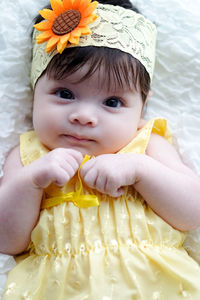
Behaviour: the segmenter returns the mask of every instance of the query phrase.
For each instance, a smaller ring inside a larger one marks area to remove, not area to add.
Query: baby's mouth
[[[63,136],[70,141],[75,142],[89,142],[94,141],[94,140],[87,138],[89,137],[74,135],[66,135],[64,134]]]

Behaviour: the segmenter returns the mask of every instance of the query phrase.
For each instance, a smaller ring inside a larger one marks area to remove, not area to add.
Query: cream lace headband
[[[65,48],[77,46],[82,47],[88,46],[107,47],[117,49],[130,54],[141,62],[144,66],[152,79],[155,60],[156,26],[150,21],[143,16],[132,11],[118,6],[98,4],[96,1],[91,3],[91,0],[59,0],[55,1],[51,0],[52,10],[47,9],[43,9],[40,13],[46,20],[35,25],[33,37],[33,54],[31,76],[31,81],[33,88],[37,80],[46,68],[50,61],[57,53],[61,53]],[[43,31],[39,35],[39,31]],[[94,9],[96,14],[94,14]]]

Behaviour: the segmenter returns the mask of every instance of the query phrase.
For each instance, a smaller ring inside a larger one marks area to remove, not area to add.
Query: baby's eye
[[[120,99],[114,97],[107,99],[104,103],[104,105],[115,108],[117,107],[117,108],[122,106],[123,104],[123,103]]]
[[[58,90],[56,93],[57,96],[61,98],[68,99],[74,99],[74,97],[73,93],[69,90],[65,89],[60,89],[62,90]]]

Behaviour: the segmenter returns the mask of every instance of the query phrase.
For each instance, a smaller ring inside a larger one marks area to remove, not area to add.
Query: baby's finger
[[[120,188],[115,191],[111,191],[107,193],[108,195],[115,198],[118,197],[122,196],[124,194],[124,190],[122,187]]]
[[[91,188],[95,188],[96,185],[97,173],[95,169],[89,169],[82,177],[84,183]]]
[[[57,185],[61,187],[65,185],[70,179],[71,177],[68,172],[67,172],[64,170],[60,169],[60,170],[57,171],[59,172],[55,172],[55,179],[52,180],[52,182],[53,182]]]
[[[75,158],[70,155],[66,155],[60,163],[60,166],[67,171],[71,169],[71,170],[73,173],[74,174],[78,169],[80,165],[80,164]]]
[[[80,173],[81,177],[84,178],[89,171],[93,168],[96,161],[95,158],[93,158],[87,161],[81,166]]]
[[[76,160],[79,165],[80,165],[83,159],[83,155],[81,154],[82,153],[76,150],[70,149],[65,149],[66,153],[69,154]]]
[[[106,190],[107,180],[108,179],[104,176],[98,174],[98,176],[97,176],[94,188],[100,192],[106,194],[108,194]]]
[[[65,161],[64,163],[60,163],[59,167],[65,171],[69,176],[69,179],[71,179],[77,171],[79,167],[78,163],[75,160],[72,164],[72,162],[69,163]],[[75,164],[74,165],[74,166],[71,165]]]
[[[54,163],[52,163],[39,170],[38,172],[37,168],[35,174],[33,174],[33,181],[36,186],[44,189],[45,188],[47,187],[53,182],[60,186],[62,186],[67,182],[69,181],[70,177],[68,173],[63,169],[61,167]]]

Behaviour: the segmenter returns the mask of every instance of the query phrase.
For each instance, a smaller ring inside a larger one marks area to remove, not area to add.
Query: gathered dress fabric
[[[22,254],[16,257],[17,265],[9,274],[3,300],[62,300],[66,299],[75,300],[171,300],[185,299],[200,300],[200,267],[187,253],[183,248],[183,244],[186,234],[175,229],[167,223],[155,213],[135,190],[132,186],[125,187],[123,196],[115,198],[102,194],[83,185],[83,194],[96,195],[99,200],[99,206],[84,208],[77,207],[72,201],[65,201],[41,210],[39,220],[32,232],[31,241],[27,250]],[[167,127],[167,121],[163,119],[152,119],[141,129],[130,143],[118,153],[131,153],[144,154],[148,144],[151,133],[157,133],[170,141],[171,137]],[[29,164],[49,151],[39,140],[33,130],[22,135],[20,144],[21,158],[24,165]],[[66,186],[60,188],[53,184],[44,190],[43,204],[53,197],[59,197],[61,191],[66,194],[77,190],[80,186],[77,173]]]

